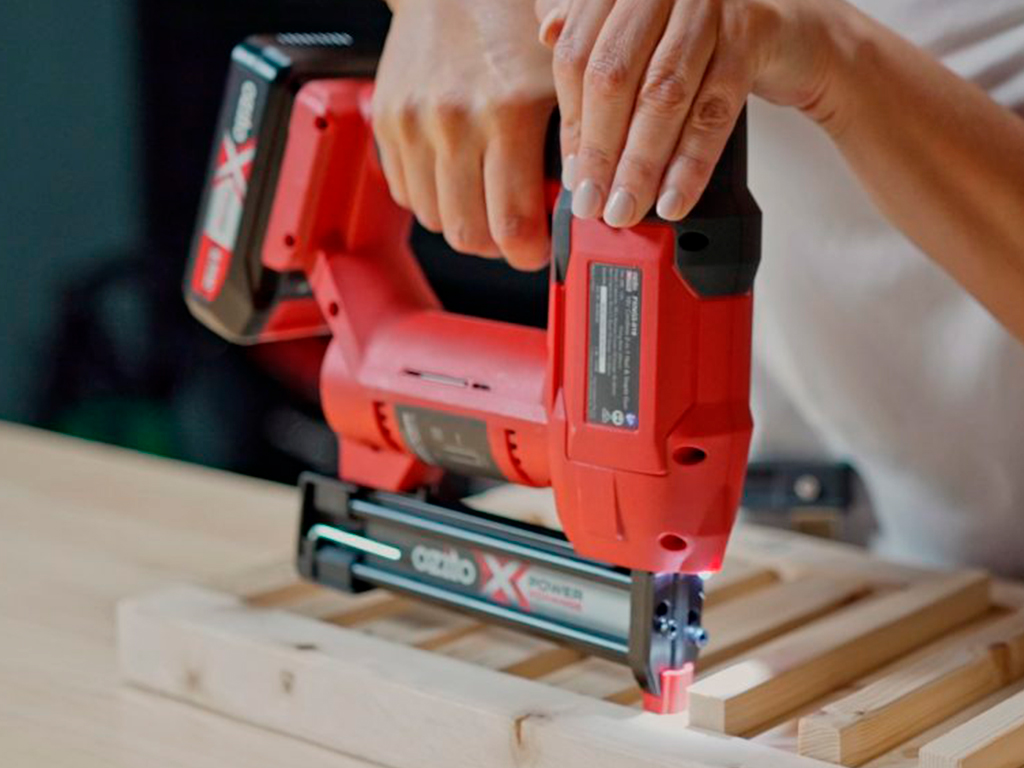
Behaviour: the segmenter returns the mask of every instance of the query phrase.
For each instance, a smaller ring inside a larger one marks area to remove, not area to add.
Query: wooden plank
[[[211,588],[244,598],[248,604],[258,607],[286,608],[291,612],[314,618],[330,620],[339,616],[357,616],[364,612],[371,614],[381,610],[379,606],[397,599],[391,594],[381,589],[359,594],[349,594],[304,581],[299,576],[292,561],[279,560],[210,580],[207,584]]]
[[[426,647],[452,640],[481,628],[480,623],[466,616],[430,604],[403,600],[403,608],[358,624],[352,623],[344,624],[370,636],[398,643]]]
[[[919,658],[915,663],[892,673],[802,719],[799,726],[799,752],[803,754],[847,766],[857,766],[895,747],[924,730],[945,720],[966,707],[1024,676],[1024,614],[1017,614],[1001,620],[961,640],[961,645]]]
[[[775,640],[747,655],[736,664],[696,682],[690,689],[690,715],[693,726],[735,735],[746,734],[803,705],[909,651],[989,609],[989,578],[981,573],[963,572],[920,582],[903,591],[865,600]]]
[[[113,618],[117,601],[181,583],[204,582],[224,574],[243,572],[263,562],[286,561],[294,540],[298,499],[294,489],[12,425],[0,424],[0,711],[0,764],[14,768],[223,768],[228,765],[249,768],[368,768],[366,763],[293,738],[120,685],[116,674]]]
[[[521,661],[504,667],[501,671],[526,678],[534,679],[539,678],[552,674],[565,667],[576,663],[584,657],[583,653],[574,649],[561,646],[555,646],[539,652]]]
[[[727,557],[722,571],[709,578],[705,585],[705,608],[709,609],[713,607],[771,585],[778,581],[778,575],[770,568],[754,564],[735,558]]]
[[[1009,615],[1006,610],[993,606],[987,612],[932,641],[840,687],[832,689],[826,694],[799,707],[795,710],[784,714],[749,737],[754,741],[794,753],[798,751],[798,726],[801,719],[813,714],[846,697],[894,674],[900,674],[906,669],[918,663],[924,658],[962,647],[965,638],[975,636],[987,627]],[[917,768],[915,748],[913,768]]]
[[[246,598],[278,592],[294,585],[303,583],[297,573],[293,562],[289,560],[277,560],[228,574],[222,575],[208,581],[206,585],[213,589]]]
[[[784,579],[795,579],[809,574],[828,575],[834,577],[871,578],[876,585],[902,586],[938,575],[938,571],[880,560],[865,549],[848,544],[814,538],[784,530],[740,523],[734,530],[729,543],[730,556],[775,570]]]
[[[317,595],[321,590],[317,585],[295,579],[289,583],[270,589],[258,591],[247,597],[247,602],[256,607],[283,607],[289,604],[299,603]]]
[[[597,698],[613,697],[630,687],[637,688],[632,672],[625,665],[609,661],[601,658],[591,657],[557,670],[541,679],[544,683],[587,696]]]
[[[996,579],[993,583],[992,592],[993,603],[1013,608],[1024,608],[1024,584]]]
[[[797,581],[779,583],[721,605],[713,605],[705,612],[704,621],[710,640],[700,659],[701,669],[709,669],[756,646],[853,601],[867,593],[867,584],[863,581],[808,577]]]
[[[428,636],[420,639],[414,643],[417,648],[434,651],[473,634],[478,633],[484,629],[485,625],[471,621],[463,623],[455,623]]]
[[[627,706],[640,706],[642,702],[643,694],[642,690],[636,682],[611,694],[603,697],[605,701]]]
[[[1024,764],[1024,693],[1019,693],[923,747],[920,752],[920,768],[1022,768]]]
[[[407,610],[416,603],[411,600],[383,590],[373,590],[359,596],[362,600],[357,603],[347,603],[339,610],[335,611],[328,615],[318,617],[329,623],[344,627],[354,627],[371,622],[382,620]]]
[[[292,590],[287,588],[265,596],[261,595],[248,599],[247,603],[260,607],[284,608],[293,613],[313,618],[328,620],[340,615],[367,609],[380,603],[395,599],[392,594],[379,590],[358,594],[347,594],[316,585],[307,585],[297,581]]]
[[[945,721],[924,731],[883,755],[865,764],[864,768],[919,768],[919,752],[922,747],[999,704],[1012,696],[1024,691],[1024,680],[1002,689],[959,712]]]
[[[488,626],[481,630],[436,648],[437,653],[478,666],[496,670],[505,670],[546,652],[560,647],[549,641],[513,631],[502,627]]]
[[[682,727],[685,717],[649,715],[529,680],[477,668],[432,652],[380,641],[360,633],[274,609],[259,610],[244,606],[237,598],[196,587],[182,587],[140,600],[122,602],[118,612],[119,667],[125,681],[350,755],[397,768],[422,768],[426,754],[430,763],[466,768],[485,764],[494,768],[563,768],[568,765],[585,765],[589,768],[728,768],[769,765],[773,768],[821,768],[820,762],[778,752],[743,740],[707,735]]]

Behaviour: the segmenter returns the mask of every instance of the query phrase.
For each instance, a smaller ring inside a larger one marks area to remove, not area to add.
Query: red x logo
[[[476,559],[480,568],[483,585],[481,590],[484,595],[496,602],[508,605],[515,605],[524,610],[530,610],[530,605],[528,600],[521,590],[518,583],[528,570],[530,566],[513,559],[503,559],[491,554],[475,552]]]

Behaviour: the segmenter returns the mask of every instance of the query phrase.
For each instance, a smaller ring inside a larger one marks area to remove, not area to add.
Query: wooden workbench
[[[22,768],[135,766],[189,768],[259,767],[350,768],[367,765],[312,745],[127,688],[118,683],[115,654],[115,604],[122,598],[183,581],[204,581],[277,558],[288,558],[294,533],[295,496],[288,488],[0,423],[0,765]]]

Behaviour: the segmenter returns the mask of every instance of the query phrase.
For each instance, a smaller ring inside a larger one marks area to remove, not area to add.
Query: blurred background
[[[336,444],[320,417],[314,378],[322,341],[287,343],[244,349],[224,343],[190,317],[179,293],[231,49],[249,33],[342,30],[381,47],[390,21],[386,6],[378,0],[89,0],[6,0],[0,4],[0,102],[4,116],[0,136],[0,304],[0,418],[289,483],[305,468],[334,472]],[[433,235],[414,230],[414,246],[447,308],[483,315],[505,306],[509,320],[544,323],[545,275],[523,276],[496,262],[453,256]],[[476,306],[472,283],[489,279],[488,306]],[[515,301],[495,301],[495,291],[517,297]]]

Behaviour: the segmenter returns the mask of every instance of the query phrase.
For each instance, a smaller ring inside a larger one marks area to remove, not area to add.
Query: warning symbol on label
[[[612,413],[612,423],[616,426],[620,426],[624,423],[625,419],[625,415],[621,410],[617,410]]]

